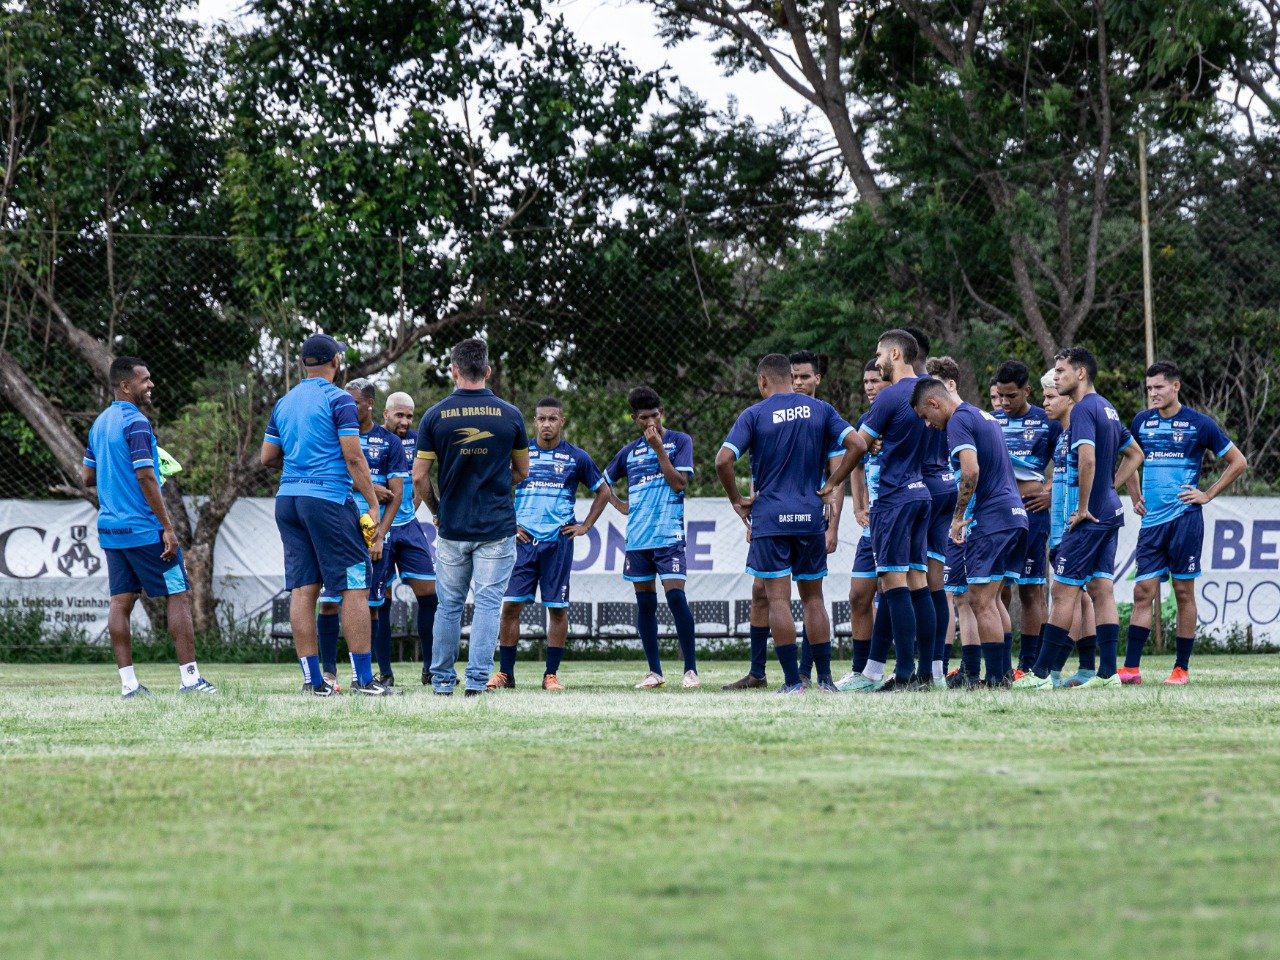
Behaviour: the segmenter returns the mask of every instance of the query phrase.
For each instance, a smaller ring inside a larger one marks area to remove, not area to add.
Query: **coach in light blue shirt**
[[[383,696],[395,691],[373,680],[370,653],[370,615],[366,600],[371,577],[370,558],[379,559],[383,545],[376,537],[367,549],[360,528],[360,515],[351,494],[353,482],[371,509],[370,519],[376,528],[378,507],[370,472],[361,448],[356,403],[350,394],[333,385],[347,347],[330,336],[316,333],[305,340],[299,353],[305,378],[275,404],[260,453],[262,464],[283,469],[275,506],[275,517],[284,547],[286,589],[291,590],[290,623],[304,680],[303,693],[329,697],[335,688],[324,680],[318,659],[315,607],[323,585],[325,596],[341,595],[343,625],[353,667],[352,694]]]

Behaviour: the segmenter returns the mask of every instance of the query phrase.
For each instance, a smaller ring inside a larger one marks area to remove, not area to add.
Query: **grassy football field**
[[[992,692],[786,698],[717,689],[741,673],[742,664],[705,663],[701,690],[632,691],[639,663],[565,663],[563,696],[536,690],[541,669],[522,661],[518,690],[471,700],[430,697],[409,663],[398,674],[414,686],[394,701],[302,698],[296,667],[208,665],[203,672],[223,689],[219,698],[178,698],[173,665],[141,665],[138,675],[158,696],[122,703],[112,667],[0,666],[0,954],[13,958],[128,957],[765,958],[1207,958],[1280,957],[1280,657],[1199,657],[1190,688],[1162,688],[1170,658],[1143,663],[1149,685],[1125,690],[1031,694]]]

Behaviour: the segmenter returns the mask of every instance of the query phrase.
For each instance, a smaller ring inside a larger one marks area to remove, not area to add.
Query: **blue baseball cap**
[[[339,354],[343,354],[348,350],[348,345],[328,335],[319,333],[310,336],[303,342],[299,355],[304,365],[311,366],[326,364]]]

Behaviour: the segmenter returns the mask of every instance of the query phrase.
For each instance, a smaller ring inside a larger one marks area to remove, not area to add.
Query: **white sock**
[[[196,661],[180,665],[180,681],[182,687],[194,686],[198,681],[200,677]]]
[[[136,678],[134,667],[131,665],[119,669],[119,673],[122,687],[122,693],[127,693],[135,689],[140,685]]]
[[[868,661],[862,674],[869,679],[877,681],[883,679],[885,672],[885,662]]]
[[[942,660],[932,660],[932,673],[933,679],[944,679],[943,662]]]

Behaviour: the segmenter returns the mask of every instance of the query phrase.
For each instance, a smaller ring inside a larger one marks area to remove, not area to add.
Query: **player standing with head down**
[[[97,524],[100,544],[106,554],[110,595],[108,629],[121,681],[121,695],[126,699],[151,693],[137,681],[132,659],[130,617],[140,593],[167,598],[167,622],[180,665],[180,693],[217,693],[216,688],[200,676],[195,656],[195,642],[187,579],[182,552],[160,491],[160,457],[152,425],[139,408],[150,404],[153,384],[147,365],[140,358],[125,356],[114,359],[107,374],[116,399],[94,421],[83,457],[82,478],[86,487],[97,487],[99,502]]]
[[[827,573],[826,517],[854,466],[865,452],[865,443],[830,405],[793,391],[790,360],[781,354],[770,354],[759,362],[756,379],[763,400],[740,415],[716,457],[717,473],[735,511],[752,530],[746,571],[763,584],[768,597],[770,629],[785,682],[779,694],[803,693],[795,646],[795,626],[790,607],[792,579],[797,582],[820,690],[836,692],[830,668],[830,626],[823,599],[822,579]],[[754,495],[746,498],[738,491],[732,464],[745,453],[750,453]],[[846,455],[833,467],[830,478],[822,483],[831,450],[842,445]]]
[[[1081,590],[1087,590],[1093,602],[1098,624],[1098,674],[1080,688],[1120,686],[1116,666],[1119,627],[1114,595],[1115,554],[1119,530],[1123,523],[1123,509],[1115,488],[1126,483],[1142,458],[1115,410],[1093,387],[1098,365],[1090,351],[1077,347],[1062,351],[1055,360],[1055,383],[1058,391],[1075,402],[1070,414],[1067,507],[1070,518],[1056,557],[1051,611],[1040,653],[1031,671],[1013,683],[1014,689],[1053,689],[1049,674],[1064,647],[1071,648],[1069,633]],[[1113,480],[1112,470],[1118,456],[1125,458]]]
[[[649,387],[637,387],[628,394],[628,404],[642,436],[619,451],[605,470],[605,482],[614,490],[623,479],[627,485],[627,501],[615,503],[628,516],[624,578],[634,585],[637,603],[636,627],[648,662],[648,671],[635,688],[651,690],[664,685],[658,640],[656,580],[661,580],[675,626],[684,661],[683,687],[693,689],[701,687],[696,668],[695,626],[684,589],[687,573],[685,551],[684,492],[693,470],[693,440],[686,434],[663,427],[664,413],[659,395]]]
[[[1177,608],[1176,661],[1166,684],[1179,685],[1189,683],[1189,661],[1198,624],[1194,583],[1201,574],[1200,555],[1203,539],[1202,506],[1226,490],[1247,468],[1246,459],[1213,418],[1180,404],[1181,377],[1176,365],[1167,361],[1154,364],[1146,370],[1146,390],[1150,408],[1136,415],[1130,431],[1143,453],[1141,484],[1133,477],[1127,485],[1136,511],[1142,518],[1136,554],[1137,572],[1125,662],[1119,673],[1122,684],[1141,684],[1140,661],[1152,625],[1152,606],[1159,582],[1171,576]],[[1208,490],[1199,490],[1200,475],[1206,451],[1226,460],[1226,470]]]
[[[538,401],[534,419],[536,436],[530,443],[530,474],[516,486],[517,558],[504,595],[500,630],[499,671],[490,678],[489,689],[513,688],[521,612],[525,604],[533,601],[538,590],[548,617],[546,662],[541,688],[555,693],[565,689],[557,675],[567,639],[574,538],[587,535],[611,500],[610,489],[589,453],[563,439],[565,420],[562,402],[553,396]],[[580,525],[575,518],[576,493],[580,484],[596,494],[585,520]]]

